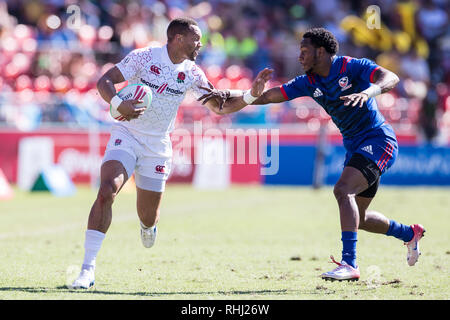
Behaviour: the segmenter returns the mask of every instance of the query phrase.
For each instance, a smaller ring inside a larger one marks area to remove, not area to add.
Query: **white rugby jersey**
[[[160,141],[166,146],[162,149],[155,145],[157,153],[163,156],[171,155],[171,151],[166,148],[171,147],[169,133],[173,130],[178,108],[189,89],[197,99],[206,92],[198,87],[208,87],[208,81],[203,71],[192,61],[187,59],[179,64],[173,64],[169,57],[166,45],[162,47],[147,47],[131,51],[125,58],[116,65],[129,84],[141,83],[149,86],[152,90],[153,97],[151,105],[139,118],[128,121],[124,121],[116,124],[125,126],[128,130],[136,136],[145,136],[145,145],[149,140],[156,141]]]

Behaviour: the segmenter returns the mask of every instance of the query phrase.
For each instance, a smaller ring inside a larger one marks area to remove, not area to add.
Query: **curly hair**
[[[333,55],[337,53],[339,49],[339,45],[334,35],[329,31],[323,28],[314,28],[307,30],[303,37],[304,38],[309,38],[313,46],[317,48],[322,47],[329,53]]]

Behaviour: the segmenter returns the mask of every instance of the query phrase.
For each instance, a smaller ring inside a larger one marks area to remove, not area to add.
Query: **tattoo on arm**
[[[394,73],[386,69],[380,67],[380,68],[375,71],[374,78],[374,84],[380,86],[382,93],[388,92],[392,89],[398,84],[399,80],[398,76]]]

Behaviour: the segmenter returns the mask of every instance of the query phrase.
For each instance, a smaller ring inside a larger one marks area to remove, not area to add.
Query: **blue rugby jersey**
[[[325,78],[313,73],[309,73],[299,76],[284,84],[280,88],[286,100],[291,100],[303,96],[310,96],[325,109],[342,134],[343,138],[348,138],[356,136],[381,126],[385,121],[385,119],[378,109],[375,98],[369,98],[360,109],[359,105],[354,107],[350,105],[344,107],[344,101],[339,99],[339,97],[361,92],[369,87],[373,79],[374,72],[379,66],[370,60],[365,58],[359,59],[346,56],[335,56],[330,69],[329,75]]]

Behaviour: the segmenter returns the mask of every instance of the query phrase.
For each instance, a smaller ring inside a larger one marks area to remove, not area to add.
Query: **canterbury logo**
[[[155,74],[160,75],[160,73],[161,69],[155,65],[153,65],[150,67],[150,71]]]
[[[165,173],[165,166],[161,165],[157,165],[155,168],[156,173],[161,173],[161,174]]]

